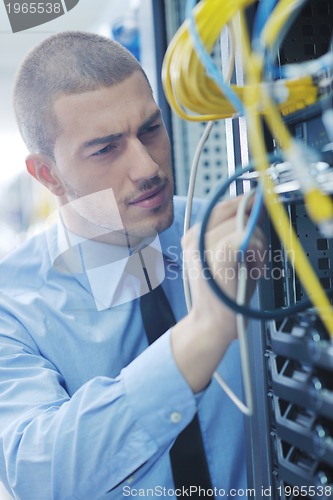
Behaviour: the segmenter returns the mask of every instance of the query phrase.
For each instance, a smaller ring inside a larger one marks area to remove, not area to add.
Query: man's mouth
[[[166,194],[165,183],[152,189],[146,191],[136,198],[130,202],[130,205],[134,205],[138,207],[151,209],[156,208],[163,204],[165,200]]]

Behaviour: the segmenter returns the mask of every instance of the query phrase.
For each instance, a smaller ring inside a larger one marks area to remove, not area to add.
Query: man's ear
[[[53,194],[56,196],[62,196],[64,193],[64,189],[61,183],[56,174],[56,170],[54,161],[46,155],[38,154],[29,154],[26,159],[26,167],[28,172],[42,184]]]

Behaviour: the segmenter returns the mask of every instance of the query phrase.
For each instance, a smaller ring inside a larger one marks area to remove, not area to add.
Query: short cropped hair
[[[56,34],[44,40],[29,53],[23,62],[17,75],[14,88],[14,108],[18,125],[24,141],[31,153],[41,153],[53,157],[54,145],[59,131],[53,111],[53,105],[55,100],[62,95],[75,94],[90,91],[120,83],[136,71],[141,71],[149,84],[146,76],[140,64],[130,52],[118,43],[105,37],[94,34],[77,31],[69,31]]]

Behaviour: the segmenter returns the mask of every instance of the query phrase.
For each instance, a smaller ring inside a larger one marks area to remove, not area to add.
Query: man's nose
[[[155,177],[158,173],[159,169],[159,165],[154,161],[146,147],[142,143],[138,138],[128,140],[127,150],[127,157],[129,172],[130,177],[133,182],[137,183],[143,180],[148,179]]]

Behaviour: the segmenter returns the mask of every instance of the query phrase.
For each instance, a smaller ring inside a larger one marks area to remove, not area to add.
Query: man
[[[237,393],[241,394],[240,373],[234,315],[217,300],[205,282],[196,254],[197,228],[191,230],[183,241],[194,307],[186,314],[182,289],[180,244],[184,202],[176,198],[174,202],[169,140],[158,108],[145,75],[137,61],[121,46],[97,35],[69,32],[53,36],[41,43],[23,62],[16,81],[14,103],[19,127],[30,152],[26,162],[28,172],[56,196],[59,206],[59,219],[51,229],[31,240],[3,261],[1,266],[0,375],[0,477],[13,497],[26,500],[122,498],[126,496],[176,496],[169,452],[176,438],[198,413],[211,482],[217,496],[245,497],[238,489],[245,488],[245,464],[242,416],[211,378],[216,368]],[[161,281],[178,323],[149,346],[140,309],[140,298],[147,294],[147,274],[156,287]],[[215,209],[206,239],[214,272],[218,277],[222,268],[236,264],[213,257],[226,248],[236,247],[242,236],[235,232],[235,215],[239,200],[233,200]],[[262,246],[262,236],[258,231],[252,249]],[[229,282],[228,291],[234,295],[235,282]]]

